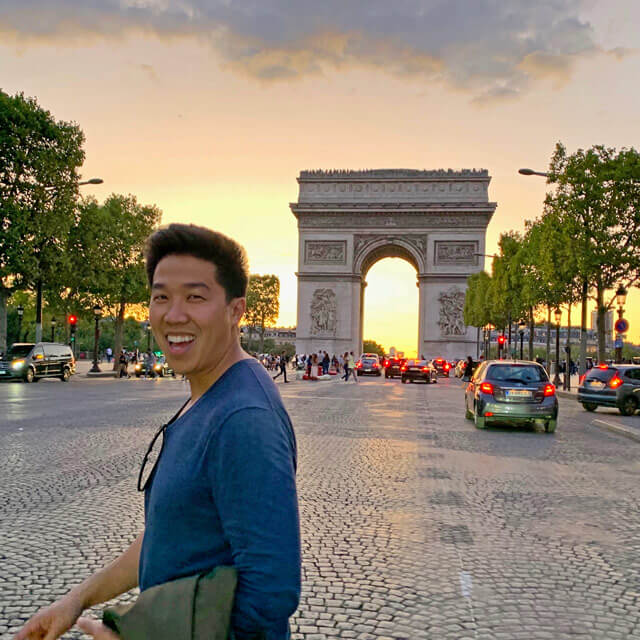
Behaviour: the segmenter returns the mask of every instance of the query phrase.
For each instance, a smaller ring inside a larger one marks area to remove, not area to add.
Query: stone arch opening
[[[368,262],[363,273],[363,297],[361,307],[363,340],[372,339],[382,345],[386,353],[390,353],[392,346],[396,352],[402,352],[407,357],[414,357],[418,355],[419,337],[419,286],[418,273],[415,263],[404,256],[382,254],[378,260]]]

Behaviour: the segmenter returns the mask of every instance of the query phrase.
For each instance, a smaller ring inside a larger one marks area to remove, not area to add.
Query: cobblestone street
[[[317,640],[334,637],[368,639],[640,638],[640,461],[640,444],[600,429],[573,399],[561,399],[558,432],[552,435],[530,429],[494,428],[479,432],[464,416],[461,382],[441,379],[437,385],[402,385],[399,380],[361,379],[359,384],[326,382],[279,385],[297,433],[299,452],[298,480],[304,555],[303,595],[292,629],[294,639]],[[0,638],[9,638],[36,609],[45,605],[122,551],[143,528],[142,499],[135,489],[135,479],[144,450],[157,427],[177,410],[188,389],[178,380],[88,380],[77,377],[67,384],[45,380],[36,385],[0,384]],[[594,418],[636,424],[640,417],[623,418],[614,411],[599,410]],[[74,630],[65,637],[82,637]]]

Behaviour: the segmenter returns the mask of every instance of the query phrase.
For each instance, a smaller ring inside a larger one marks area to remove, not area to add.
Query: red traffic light
[[[76,315],[70,315],[69,314],[68,319],[69,324],[73,326],[77,324],[78,319]]]
[[[506,337],[503,335],[499,335],[498,338],[498,342],[500,345],[504,345],[506,342]]]

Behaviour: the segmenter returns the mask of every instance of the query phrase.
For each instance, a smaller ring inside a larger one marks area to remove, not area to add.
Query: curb
[[[596,418],[589,423],[592,425],[600,429],[608,431],[635,441],[640,443],[640,430],[633,429],[622,425],[618,425]],[[577,393],[574,393],[566,391],[556,391],[557,397],[568,398],[573,398],[577,403]]]
[[[102,371],[98,373],[94,372],[87,372],[84,376],[88,378],[117,378],[117,372],[111,371]]]

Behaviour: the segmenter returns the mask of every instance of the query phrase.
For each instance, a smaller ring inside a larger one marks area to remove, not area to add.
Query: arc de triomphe
[[[428,357],[464,357],[475,352],[475,330],[464,325],[463,308],[467,276],[482,269],[481,254],[485,252],[485,231],[497,205],[488,199],[489,174],[486,170],[439,171],[395,170],[356,171],[302,171],[298,178],[300,198],[289,206],[298,220],[299,238],[298,297],[296,350],[300,353],[310,353],[320,349],[337,354],[353,350],[357,357],[361,351],[363,336],[363,306],[366,274],[373,264],[386,257],[401,257],[416,268],[419,293],[418,353]]]

